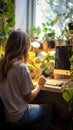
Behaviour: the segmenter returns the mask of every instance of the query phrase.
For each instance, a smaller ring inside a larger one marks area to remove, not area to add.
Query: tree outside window
[[[58,16],[56,15],[63,13],[66,9],[66,7],[69,3],[69,5],[73,5],[73,0],[42,0],[44,1],[40,0],[36,0],[36,26],[39,26],[40,24],[40,27],[43,22],[49,22],[53,20]],[[63,27],[62,24],[63,26],[62,19],[60,19],[58,23],[54,26],[54,28],[56,32],[56,33],[60,34],[62,31]]]

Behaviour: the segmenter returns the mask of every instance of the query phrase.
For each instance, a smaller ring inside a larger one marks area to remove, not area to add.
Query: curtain
[[[31,29],[35,24],[35,14],[36,8],[35,10],[36,4],[36,0],[15,0],[15,23],[16,21],[15,28],[18,29],[22,29],[23,31],[27,31]]]

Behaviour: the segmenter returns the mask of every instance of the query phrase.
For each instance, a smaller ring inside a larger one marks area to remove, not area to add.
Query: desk
[[[46,91],[56,92],[61,93],[61,87],[48,85],[45,85],[44,88],[43,86],[41,90]],[[35,82],[34,80],[33,83],[36,87],[37,83],[36,80]]]
[[[45,85],[42,89],[42,90],[54,92],[63,93],[61,91],[61,87],[48,85],[47,86]]]
[[[53,92],[62,93],[61,88],[60,86],[56,86],[52,85],[54,86],[50,85],[46,85],[45,83],[44,88],[43,86],[41,90],[49,91]],[[67,81],[67,79],[63,79],[59,80],[51,79],[47,78],[48,82],[51,80],[52,81],[59,81],[63,82]],[[37,81],[35,80],[33,80],[34,85],[36,86],[37,85]]]

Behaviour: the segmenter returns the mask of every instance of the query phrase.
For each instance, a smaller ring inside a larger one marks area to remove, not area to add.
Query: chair
[[[34,125],[24,126],[19,125],[15,126],[11,124],[6,122],[5,115],[4,106],[2,101],[0,97],[0,130],[15,130],[13,129],[20,130],[33,130],[34,129],[33,126]]]

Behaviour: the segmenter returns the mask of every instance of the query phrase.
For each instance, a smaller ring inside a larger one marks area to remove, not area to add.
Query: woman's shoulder
[[[14,68],[19,69],[17,70],[23,71],[24,70],[29,71],[29,70],[26,64],[22,62],[19,62],[14,64]]]

